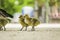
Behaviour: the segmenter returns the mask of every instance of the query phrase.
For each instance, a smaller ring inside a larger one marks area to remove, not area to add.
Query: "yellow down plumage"
[[[4,32],[6,30],[5,26],[9,21],[9,19],[4,17],[0,17],[0,29],[1,31],[3,26],[4,28]]]
[[[20,14],[19,21],[22,26],[21,30],[22,29],[24,28],[22,27],[26,27],[26,31],[28,26],[32,26],[32,31],[36,30],[33,28],[38,25],[39,23],[40,25],[40,21],[38,19],[32,18],[30,18],[27,14],[23,16],[21,15]]]

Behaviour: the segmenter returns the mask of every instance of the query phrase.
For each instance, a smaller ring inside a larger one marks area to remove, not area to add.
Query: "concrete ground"
[[[49,28],[51,29],[47,28],[49,29],[45,28],[38,28],[34,31],[30,31],[30,29],[27,30],[29,31],[19,31],[19,29],[15,29],[9,28],[5,31],[0,31],[0,40],[60,40],[60,28]]]

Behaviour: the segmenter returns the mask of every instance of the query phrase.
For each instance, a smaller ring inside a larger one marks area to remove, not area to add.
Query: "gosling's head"
[[[23,15],[20,15],[19,18],[23,18]]]
[[[26,14],[25,13],[24,18],[29,18],[29,16],[30,15]]]

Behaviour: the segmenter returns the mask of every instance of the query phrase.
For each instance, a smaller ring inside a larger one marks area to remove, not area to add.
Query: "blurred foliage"
[[[60,0],[36,0],[38,1],[38,5],[41,6],[47,2],[48,1],[50,6],[56,5],[60,6]]]
[[[47,1],[45,0],[38,0],[38,5],[41,6]]]
[[[57,0],[57,3],[60,8],[60,0]]]
[[[0,0],[0,8],[5,10],[10,14],[12,15],[17,12],[21,12],[23,10],[21,10],[23,6],[32,6],[33,8],[34,4],[34,0]]]
[[[34,0],[0,0],[0,8],[4,9],[5,10],[10,14],[12,15],[17,12],[22,12],[22,9],[21,11],[22,7],[26,6],[30,6],[34,7]],[[56,3],[59,7],[60,5],[60,0],[50,0],[52,1],[49,0],[50,4],[53,5]],[[39,7],[40,6],[47,2],[47,0],[37,0],[38,2]]]
[[[49,3],[50,1],[50,6],[58,5],[56,6],[60,7],[60,0],[50,0]]]
[[[56,1],[58,0],[50,0],[49,3],[50,6],[56,6],[58,2]]]

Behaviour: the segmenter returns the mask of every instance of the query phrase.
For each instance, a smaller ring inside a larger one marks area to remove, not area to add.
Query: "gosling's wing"
[[[32,18],[32,25],[36,26],[41,23],[40,22],[38,19]]]
[[[25,23],[24,18],[20,18],[19,21],[19,22],[23,27],[29,25]]]
[[[0,19],[0,25],[5,26],[8,22],[6,19]]]

